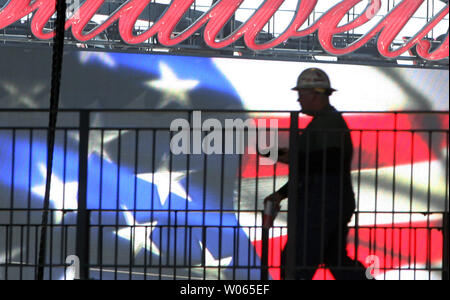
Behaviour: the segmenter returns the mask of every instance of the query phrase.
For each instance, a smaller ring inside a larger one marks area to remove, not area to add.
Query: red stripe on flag
[[[392,269],[399,268],[403,266],[421,266],[441,262],[443,253],[443,240],[442,231],[433,228],[442,226],[440,221],[433,221],[428,224],[424,222],[402,223],[391,225],[381,225],[374,228],[359,228],[358,233],[359,245],[357,253],[358,260],[364,264],[367,257],[371,255],[377,255],[380,261],[380,275],[385,269]],[[285,246],[287,241],[287,235],[282,236],[269,239],[269,272],[273,280],[280,280],[280,273],[281,253]],[[355,230],[351,229],[349,235],[349,241],[347,247],[348,254],[353,260],[355,257]],[[334,279],[330,271],[321,267],[317,271],[313,279],[315,280]],[[262,241],[258,240],[252,242],[255,248],[256,253],[261,257],[262,253]]]
[[[435,153],[431,152],[429,146],[429,132],[417,132],[394,131],[394,129],[401,130],[414,130],[424,126],[418,117],[406,116],[399,115],[396,120],[393,114],[380,114],[348,115],[344,116],[351,130],[353,130],[351,134],[354,146],[354,160],[352,166],[352,170],[365,169],[370,169],[388,167],[406,165],[418,163],[436,159]],[[279,176],[287,176],[289,172],[286,164],[279,163],[274,166],[268,165],[257,165],[257,155],[253,154],[247,154],[243,156],[241,171],[241,177],[246,178],[266,177]],[[437,125],[433,126],[436,128],[448,128],[449,120],[448,116],[437,116],[434,120]],[[288,131],[279,131],[279,144],[283,146],[288,144]],[[279,128],[284,129],[289,128],[289,118],[278,118]],[[299,128],[305,128],[311,119],[310,117],[301,117],[299,123]],[[442,138],[438,147],[442,149],[448,147],[446,138]],[[268,118],[260,120],[270,120]],[[436,148],[436,145],[430,145]],[[441,149],[432,149],[435,151]]]

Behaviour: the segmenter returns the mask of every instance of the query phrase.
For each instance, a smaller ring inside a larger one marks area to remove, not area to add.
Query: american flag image
[[[262,95],[258,62],[215,58],[81,51],[70,51],[65,55],[61,91],[61,107],[79,109],[153,109],[161,111],[145,113],[92,112],[89,141],[87,202],[91,215],[91,277],[99,279],[259,279],[261,275],[261,212],[264,198],[286,182],[289,170],[287,165],[263,166],[256,155],[172,155],[169,148],[171,135],[167,129],[174,118],[190,118],[183,110],[204,110],[204,117],[270,119],[278,119],[280,146],[287,146],[289,120],[286,113],[246,113],[260,104],[265,110],[274,89],[284,93],[298,75],[291,76],[292,80],[275,81],[266,96]],[[372,113],[345,113],[345,118],[351,128],[355,152],[352,172],[358,212],[352,221],[348,244],[349,254],[367,265],[366,258],[372,255],[379,257],[380,279],[409,279],[441,276],[427,270],[442,267],[442,211],[448,208],[448,115]],[[35,130],[0,130],[0,209],[18,209],[13,213],[0,212],[0,224],[40,223],[40,214],[19,209],[41,209],[44,197],[46,169],[46,129]],[[50,198],[51,208],[50,223],[55,225],[50,234],[54,246],[46,261],[60,261],[73,248],[78,194],[78,158],[79,135],[70,117],[60,117],[61,126],[69,128],[57,132]],[[17,60],[17,67],[0,73],[3,107],[45,108],[50,81],[41,73],[48,69],[49,52],[37,49]],[[0,240],[0,264],[32,261],[37,254],[32,246],[38,240],[33,231],[3,229],[2,235],[11,237]],[[287,205],[283,204],[282,211],[269,235],[269,276],[275,280],[280,278],[280,256],[287,240]],[[417,109],[439,110],[440,100],[449,95],[447,91],[428,89],[418,97]],[[387,105],[380,100],[375,110],[408,109],[407,97],[398,97]],[[48,275],[53,279],[67,279],[73,276],[56,266]],[[356,100],[338,101],[340,111],[352,111]],[[278,67],[291,74],[309,66],[288,66],[286,62]],[[290,98],[272,106],[272,110],[293,108]],[[315,279],[333,278],[326,269],[318,269]],[[399,74],[427,84],[414,69],[410,74]],[[207,112],[220,109],[243,111],[233,114]],[[24,121],[38,127],[45,117]],[[311,118],[301,116],[299,127],[305,128]],[[37,74],[25,72],[29,63],[36,65]],[[20,123],[14,115],[3,119],[9,124]],[[0,277],[6,277],[6,267],[0,267]],[[425,74],[434,80],[443,74]],[[12,269],[7,276],[16,276],[19,270]],[[421,128],[437,130],[422,133]]]

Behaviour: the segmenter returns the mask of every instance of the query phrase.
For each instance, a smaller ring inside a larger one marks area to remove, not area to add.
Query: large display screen
[[[182,110],[201,110],[203,118],[277,119],[279,126],[279,146],[287,146],[289,111],[299,110],[296,93],[292,91],[300,72],[309,67],[319,67],[327,72],[334,88],[338,90],[331,98],[332,105],[342,112],[352,132],[354,147],[353,177],[359,215],[350,225],[358,227],[350,232],[348,248],[350,254],[364,263],[367,256],[376,255],[380,258],[380,279],[440,278],[440,272],[429,271],[431,266],[442,269],[442,213],[448,209],[448,115],[435,112],[448,109],[449,71],[427,69],[221,58],[71,50],[65,52],[61,86],[60,107],[66,109],[93,109],[90,120],[87,199],[91,215],[91,249],[91,278],[202,279],[259,279],[261,260],[261,212],[264,198],[287,181],[288,169],[287,165],[263,166],[253,154],[214,155],[173,155],[170,151],[171,134],[168,130],[173,119],[193,117]],[[47,112],[1,111],[12,108],[48,108],[51,79],[51,53],[48,49],[0,47],[0,279],[7,276],[4,263],[35,262],[38,226],[22,226],[26,224],[39,224],[45,191]],[[50,200],[53,211],[50,215],[52,245],[47,261],[60,261],[73,254],[78,190],[78,114],[74,112],[60,113],[56,141]],[[270,277],[278,280],[280,253],[287,240],[287,206],[286,202],[270,234],[269,250]],[[8,268],[8,277],[33,277],[34,267]],[[53,268],[47,275],[54,279],[68,278],[63,266]],[[301,114],[300,127],[305,126],[311,119]],[[327,272],[316,273],[316,278],[331,277]],[[120,109],[136,110],[121,114]],[[98,109],[113,109],[107,113]]]

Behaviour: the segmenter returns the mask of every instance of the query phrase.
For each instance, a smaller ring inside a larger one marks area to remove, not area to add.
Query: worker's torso
[[[302,211],[306,208],[313,213],[317,213],[320,211],[325,211],[326,215],[335,213],[342,210],[344,214],[349,214],[355,210],[355,202],[351,179],[351,164],[353,153],[353,146],[349,130],[347,124],[340,114],[331,106],[322,113],[316,115],[298,139],[299,153],[299,199],[302,204]]]

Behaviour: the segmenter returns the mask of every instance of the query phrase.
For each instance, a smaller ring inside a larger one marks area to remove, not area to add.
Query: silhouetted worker
[[[353,147],[348,126],[341,115],[329,102],[329,97],[335,90],[331,87],[329,78],[325,72],[316,68],[306,70],[299,76],[297,86],[292,89],[298,91],[302,112],[314,117],[306,129],[298,136],[299,162],[298,210],[297,214],[298,218],[296,240],[296,266],[295,279],[311,280],[314,275],[318,266],[324,264],[329,268],[337,280],[366,280],[366,270],[362,264],[349,258],[346,250],[348,230],[348,226],[355,209],[355,199],[351,179],[351,164],[353,152]],[[277,205],[288,196],[288,183],[279,190],[265,199],[265,201],[274,201]],[[279,161],[288,163],[288,149],[281,149]],[[286,268],[286,247],[282,255],[282,268]]]

